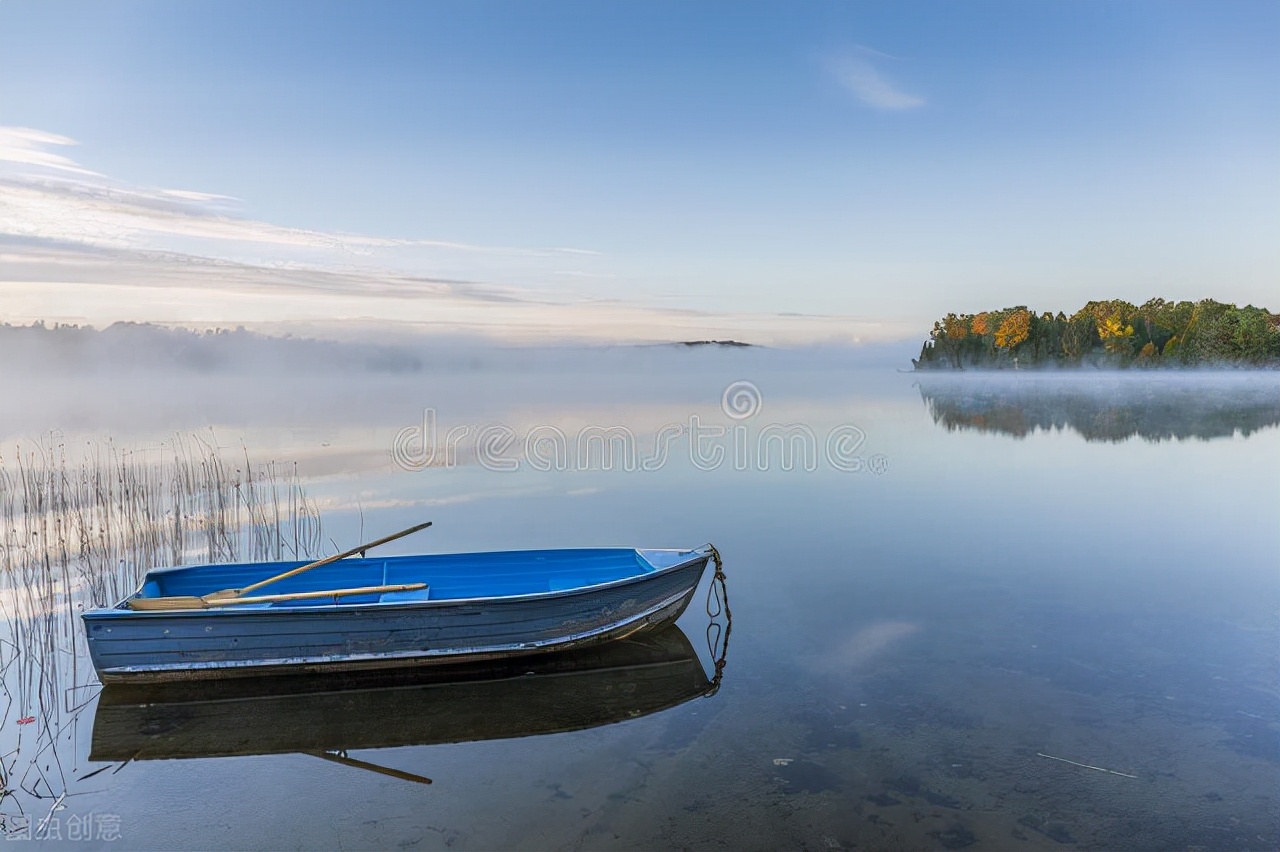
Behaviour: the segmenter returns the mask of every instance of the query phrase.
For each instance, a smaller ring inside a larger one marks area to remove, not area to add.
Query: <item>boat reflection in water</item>
[[[675,626],[588,648],[526,658],[404,670],[333,675],[154,685],[112,684],[102,689],[94,721],[91,761],[116,761],[303,753],[424,783],[430,779],[347,757],[346,751],[512,738],[586,729],[655,713],[717,691],[726,648],[722,648],[711,678],[683,631]]]

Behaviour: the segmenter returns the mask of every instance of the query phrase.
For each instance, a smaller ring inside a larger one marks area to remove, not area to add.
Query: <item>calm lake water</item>
[[[713,541],[724,555],[733,620],[723,680],[714,691],[702,591],[675,633],[611,657],[569,660],[561,671],[496,682],[365,684],[336,695],[229,697],[158,710],[99,698],[73,615],[90,593],[74,581],[44,593],[9,578],[5,592],[3,759],[5,832],[34,845],[111,848],[700,849],[1274,849],[1280,846],[1280,379],[1277,375],[925,377],[787,353],[660,353],[637,358],[615,353],[588,367],[507,362],[427,375],[304,377],[273,393],[255,376],[203,376],[148,413],[139,406],[155,376],[94,400],[91,379],[45,390],[30,410],[3,414],[4,463],[13,471],[17,447],[58,427],[66,453],[113,445],[161,450],[173,431],[203,434],[233,457],[291,462],[323,522],[324,553],[430,518],[435,527],[387,553],[621,544],[682,547]],[[455,456],[428,459],[420,441],[435,422],[438,438],[466,426]],[[613,469],[590,438],[579,458],[582,429],[615,427]],[[505,426],[512,440],[476,446],[484,425]]]

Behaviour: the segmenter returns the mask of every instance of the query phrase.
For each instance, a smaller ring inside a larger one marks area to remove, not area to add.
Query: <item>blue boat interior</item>
[[[579,589],[639,576],[689,561],[697,552],[686,550],[641,550],[626,548],[602,548],[421,555],[340,560],[264,586],[249,596],[278,595],[378,586],[427,583],[426,589],[343,596],[336,600],[342,604],[393,603],[504,597]],[[240,589],[307,563],[299,561],[204,565],[152,570],[144,580],[140,597],[200,596],[227,589]],[[238,605],[233,609],[335,605],[335,598],[323,598]]]

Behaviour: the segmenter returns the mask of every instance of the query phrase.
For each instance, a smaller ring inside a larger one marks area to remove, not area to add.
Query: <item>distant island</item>
[[[1091,301],[1068,318],[1063,312],[1038,314],[1024,306],[971,314],[949,314],[935,324],[917,359],[911,360],[916,370],[1091,368],[1280,367],[1280,315],[1252,305],[1241,307],[1212,300],[1170,302],[1156,297],[1138,307],[1124,300]]]
[[[748,343],[730,339],[723,340],[701,340],[681,341],[679,345],[687,347],[698,347],[709,346],[728,347],[751,348],[755,345]]]
[[[118,322],[101,329],[72,323],[34,321],[27,326],[0,321],[0,371],[78,373],[107,370],[166,369],[197,373],[244,372],[270,367],[298,373],[321,371],[359,371],[390,374],[419,373],[429,369],[448,369],[465,363],[470,370],[481,352],[497,353],[502,344],[462,343],[456,340],[403,339],[373,342],[367,339],[334,340],[267,334],[238,327],[199,330],[148,323]],[[701,339],[637,345],[672,347],[680,349],[755,349],[757,345],[732,339]]]

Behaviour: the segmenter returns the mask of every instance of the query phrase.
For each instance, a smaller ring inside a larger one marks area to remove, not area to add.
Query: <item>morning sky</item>
[[[659,3],[76,3],[0,1],[0,321],[150,319],[202,324],[387,323],[499,333],[645,340],[721,334],[765,342],[921,337],[938,314],[1014,305],[1069,311],[1091,298],[1213,298],[1280,309],[1280,5],[1273,2]]]

